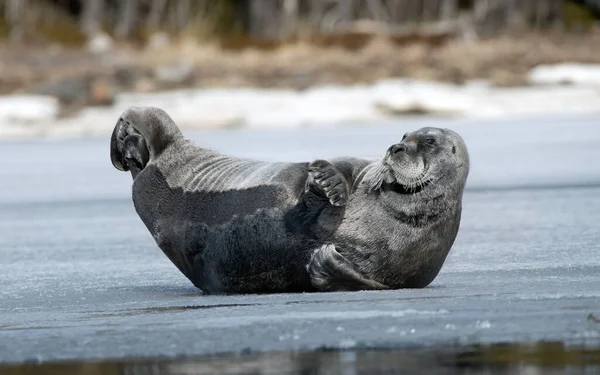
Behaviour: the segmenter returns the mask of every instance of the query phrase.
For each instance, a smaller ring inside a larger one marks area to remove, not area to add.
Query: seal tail
[[[321,291],[342,291],[373,290],[390,289],[389,287],[376,281],[367,278],[357,271],[352,263],[337,251],[335,245],[329,244],[314,251],[307,266],[311,281],[314,287]]]
[[[148,162],[158,157],[167,146],[179,139],[183,138],[182,133],[170,116],[162,109],[151,107],[130,107],[124,111],[117,122],[111,136],[110,149],[111,160],[114,167],[119,170],[126,171],[145,167]]]

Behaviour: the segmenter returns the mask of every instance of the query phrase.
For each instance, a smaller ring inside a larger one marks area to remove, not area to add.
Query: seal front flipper
[[[327,198],[331,205],[340,207],[346,205],[348,199],[349,187],[345,178],[330,162],[323,160],[317,160],[309,164],[308,169],[308,177],[305,191],[312,191]]]

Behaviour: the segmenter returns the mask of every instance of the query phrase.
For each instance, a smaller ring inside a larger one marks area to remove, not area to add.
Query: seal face
[[[426,286],[436,277],[451,247],[459,227],[462,194],[469,168],[468,153],[462,139],[452,131],[434,128],[426,128],[407,134],[402,141],[389,147],[381,161],[373,161],[349,157],[303,163],[273,163],[233,157],[197,145],[186,139],[171,118],[159,108],[128,108],[119,119],[111,136],[111,160],[116,169],[131,172],[133,179],[132,195],[135,209],[162,251],[193,284],[207,293],[252,293],[376,289]]]

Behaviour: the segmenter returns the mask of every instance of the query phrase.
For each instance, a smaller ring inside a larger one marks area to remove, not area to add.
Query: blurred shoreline
[[[183,129],[254,127],[258,128],[312,126],[379,121],[410,115],[430,115],[475,118],[550,115],[596,114],[600,112],[600,55],[594,46],[600,45],[600,34],[592,32],[583,34],[532,33],[484,39],[457,39],[438,45],[419,43],[397,45],[384,38],[374,38],[358,50],[295,43],[268,50],[247,48],[235,51],[183,39],[172,40],[165,34],[155,34],[143,48],[114,43],[107,35],[100,35],[90,40],[86,48],[72,49],[55,46],[31,48],[2,45],[0,51],[0,139],[13,139],[47,137],[78,137],[108,133],[121,112],[129,106],[158,106],[167,110]]]

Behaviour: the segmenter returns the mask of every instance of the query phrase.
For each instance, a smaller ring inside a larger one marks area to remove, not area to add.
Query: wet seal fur
[[[127,109],[118,120],[111,137],[111,160],[116,169],[131,172],[133,179],[132,193],[135,209],[163,252],[192,283],[207,293],[257,293],[381,289],[426,286],[436,277],[451,247],[459,227],[462,195],[469,167],[466,146],[457,133],[429,127],[407,135],[403,141],[390,147],[381,162],[347,157],[303,163],[272,163],[229,156],[197,145],[186,139],[171,118],[158,108],[140,107]],[[435,138],[438,143],[429,145],[429,138]]]

